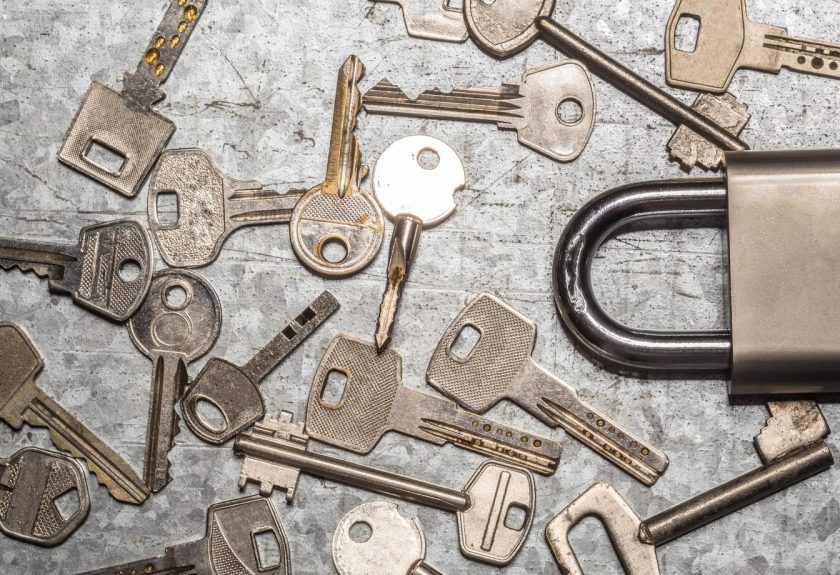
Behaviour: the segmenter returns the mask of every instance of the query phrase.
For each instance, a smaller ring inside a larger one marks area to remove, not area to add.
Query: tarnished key
[[[469,36],[463,16],[463,11],[456,0],[370,0],[376,2],[386,2],[401,5],[406,27],[409,36],[420,38],[457,43],[465,42]]]
[[[497,297],[482,293],[470,303],[453,322],[442,337],[428,366],[427,379],[431,385],[469,410],[484,413],[501,400],[508,398],[549,426],[560,426],[570,435],[646,485],[653,485],[668,466],[668,459],[663,453],[626,431],[602,413],[580,399],[576,390],[535,363],[531,355],[536,342],[536,325]],[[476,330],[478,338],[470,350],[460,348],[470,330]]]
[[[402,384],[402,358],[396,350],[389,348],[380,353],[372,343],[340,333],[332,342],[322,358],[313,380],[306,415],[306,431],[314,439],[361,454],[370,453],[385,433],[394,431],[439,445],[447,443],[546,475],[556,472],[562,450],[558,442],[512,428],[476,414],[460,409],[454,401],[408,388]],[[346,380],[342,391],[338,389],[339,378]]]
[[[183,393],[188,381],[187,364],[208,352],[218,337],[222,322],[221,304],[215,291],[207,281],[192,272],[168,270],[155,273],[148,298],[128,324],[129,335],[136,347],[152,361],[152,382],[144,464],[144,481],[152,492],[158,492],[170,482],[168,453],[174,445],[174,438],[178,431],[178,416],[174,408]]]
[[[187,424],[196,436],[209,443],[219,445],[229,440],[265,415],[264,399],[258,389],[260,382],[340,308],[339,301],[329,292],[324,292],[247,363],[242,367],[222,359],[211,358],[192,383],[182,400],[182,411]],[[202,403],[207,403],[215,409],[224,421],[220,426],[201,415]]]
[[[60,161],[98,182],[123,195],[132,198],[136,196],[153,165],[175,131],[175,123],[152,110],[152,106],[166,96],[160,87],[168,77],[185,46],[207,4],[207,0],[170,0],[168,8],[135,72],[124,74],[123,90],[118,93],[98,82],[92,83],[65,137],[58,155]],[[119,157],[121,166],[107,166],[91,157],[94,146],[102,148]]]
[[[141,479],[134,473],[125,461],[38,387],[34,379],[43,368],[43,359],[21,328],[14,324],[2,322],[0,326],[0,418],[16,431],[26,423],[34,427],[44,427],[48,429],[53,443],[56,447],[86,461],[88,467],[114,498],[124,503],[142,504],[149,494]]]
[[[499,87],[461,89],[446,93],[436,89],[422,93],[417,99],[409,99],[403,91],[385,79],[364,95],[363,104],[367,112],[426,118],[496,123],[500,129],[515,130],[521,144],[557,161],[570,163],[581,154],[591,135],[595,118],[595,93],[588,71],[582,64],[572,61],[563,61],[526,71],[520,84],[503,84]]]
[[[167,547],[163,555],[130,563],[88,571],[78,575],[243,575],[248,574],[273,575],[292,575],[292,569],[288,541],[284,530],[270,499],[257,496],[252,496],[212,505],[207,512],[207,527],[205,536],[201,540]]]
[[[374,170],[374,191],[387,216],[394,221],[387,271],[387,284],[379,312],[375,337],[376,346],[382,351],[389,344],[402,293],[424,229],[435,227],[450,217],[456,208],[455,197],[465,186],[465,172],[460,157],[451,147],[436,138],[418,135],[400,139],[389,146],[380,156]]]
[[[17,267],[23,271],[32,271],[42,277],[48,278],[50,291],[68,294],[76,304],[96,312],[113,321],[124,321],[132,315],[146,297],[154,268],[152,245],[145,228],[136,220],[120,220],[86,227],[81,230],[78,244],[72,245],[0,237],[0,267],[7,270]]]

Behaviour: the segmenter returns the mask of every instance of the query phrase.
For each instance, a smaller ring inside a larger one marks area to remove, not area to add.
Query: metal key
[[[549,426],[560,426],[569,434],[647,486],[653,485],[668,466],[668,459],[662,452],[626,431],[602,413],[580,399],[575,389],[534,362],[531,355],[536,342],[536,325],[497,297],[482,293],[470,303],[452,323],[440,340],[427,369],[427,380],[431,385],[469,410],[484,413],[501,400],[509,399]],[[468,352],[455,351],[463,332],[469,328],[477,330],[480,338]]]
[[[4,534],[19,540],[51,548],[62,543],[86,520],[90,505],[85,470],[77,460],[67,455],[34,447],[27,447],[18,451],[8,459],[0,460],[0,529]],[[56,506],[56,500],[72,492],[76,494],[77,508],[67,516]]]
[[[152,492],[158,492],[170,482],[168,453],[174,445],[174,438],[178,431],[178,416],[174,408],[183,393],[188,381],[187,364],[207,353],[218,337],[222,321],[221,303],[214,289],[206,280],[191,272],[167,270],[156,273],[147,300],[128,324],[129,335],[136,347],[152,361],[152,382],[144,464],[144,481]]]
[[[830,468],[834,462],[830,449],[823,439],[828,433],[827,425],[817,405],[812,402],[773,403],[770,408],[775,417],[768,421],[768,428],[780,426],[785,428],[784,432],[765,435],[766,429],[755,440],[760,452],[777,454],[774,459],[764,459],[763,466],[643,521],[635,513],[610,484],[598,483],[585,492],[549,523],[546,529],[546,537],[562,573],[570,575],[582,575],[582,571],[568,540],[568,534],[572,527],[586,517],[595,517],[603,523],[620,561],[628,575],[658,575],[660,571],[656,555],[657,547]],[[789,439],[778,444],[779,436],[800,440],[793,450]]]
[[[219,358],[211,358],[191,384],[181,403],[183,415],[188,426],[196,436],[211,444],[221,445],[265,415],[264,399],[258,389],[260,382],[340,308],[339,301],[329,292],[324,292],[248,362],[243,367]],[[220,413],[224,420],[223,426],[219,427],[201,417],[200,410],[202,402],[207,402]]]
[[[35,378],[43,368],[43,360],[33,344],[19,326],[3,321],[0,325],[0,418],[13,429],[18,430],[26,423],[34,427],[48,428],[53,443],[56,447],[86,461],[88,467],[114,498],[124,503],[142,504],[149,494],[141,479],[134,473],[126,462],[103,442],[47,395],[36,385]]]
[[[41,277],[48,278],[50,291],[69,295],[75,303],[114,321],[125,321],[138,309],[147,294],[154,267],[152,245],[145,228],[136,220],[120,220],[86,227],[81,230],[77,245],[42,242],[0,237],[0,267],[8,271],[16,267],[25,272],[32,271]]]
[[[803,38],[790,38],[786,28],[761,24],[747,19],[746,0],[678,0],[669,19],[666,40],[666,78],[670,85],[689,89],[724,93],[738,69],[745,68],[778,74],[782,68],[834,78],[840,78],[840,45]],[[677,49],[678,27],[686,20],[699,20],[700,26],[691,52]]]
[[[463,16],[463,11],[455,0],[370,0],[376,2],[386,2],[401,5],[407,32],[412,37],[457,43],[465,42],[469,36]]]
[[[581,154],[591,135],[595,118],[595,93],[588,71],[582,64],[572,61],[563,61],[526,71],[520,84],[503,84],[499,87],[462,89],[444,93],[436,89],[422,93],[417,99],[409,99],[403,91],[385,79],[364,95],[363,104],[367,112],[426,118],[496,123],[500,129],[516,130],[520,143],[556,161],[571,162]]]
[[[205,536],[200,540],[168,547],[161,556],[85,572],[78,575],[241,575],[245,574],[276,575],[292,575],[292,569],[288,541],[284,530],[271,500],[256,495],[211,505],[207,513],[207,527]]]
[[[268,417],[255,425],[252,435],[239,434],[234,443],[234,453],[244,458],[239,484],[241,490],[249,481],[259,484],[261,494],[268,496],[275,488],[285,490],[288,502],[293,499],[298,479],[301,472],[424,505],[456,513],[461,551],[468,558],[497,565],[505,565],[511,562],[527,538],[533,518],[535,501],[534,479],[530,472],[522,468],[489,461],[481,465],[461,492],[407,477],[307,451],[309,438],[300,423],[292,423],[292,413],[282,412],[279,420]],[[520,526],[512,526],[509,515],[512,508],[525,513]]]
[[[160,87],[168,77],[185,46],[207,4],[207,0],[170,0],[169,6],[135,72],[124,74],[123,89],[119,94],[97,81],[92,83],[65,137],[58,155],[60,161],[92,179],[129,198],[136,196],[153,165],[175,131],[174,122],[151,110],[152,106],[166,96]],[[122,165],[115,170],[99,164],[91,158],[90,153],[95,144],[122,158]]]
[[[417,135],[404,138],[393,143],[382,153],[374,169],[374,191],[384,211],[394,223],[387,270],[387,284],[379,312],[375,337],[376,346],[382,351],[389,344],[403,289],[418,247],[421,233],[425,229],[434,227],[449,218],[456,209],[455,195],[465,187],[465,174],[463,165],[457,153],[445,143],[433,137]],[[434,160],[438,163],[431,167]]]

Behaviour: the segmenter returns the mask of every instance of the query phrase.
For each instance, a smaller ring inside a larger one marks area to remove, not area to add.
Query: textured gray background
[[[559,165],[517,144],[515,135],[492,126],[361,116],[357,133],[369,164],[393,139],[420,131],[445,139],[464,156],[469,182],[454,218],[424,236],[395,331],[395,345],[404,352],[406,384],[424,389],[424,368],[440,334],[467,301],[482,290],[496,291],[540,325],[535,354],[538,361],[579,388],[582,396],[669,453],[672,467],[654,488],[646,489],[584,447],[504,403],[491,414],[503,421],[565,441],[563,462],[555,477],[537,479],[539,506],[528,543],[506,573],[557,572],[542,535],[546,522],[597,479],[610,481],[643,517],[757,466],[752,440],[767,417],[763,406],[728,406],[724,381],[639,381],[602,372],[574,350],[558,324],[550,290],[550,264],[557,238],[571,214],[587,200],[612,186],[644,179],[686,176],[664,151],[673,127],[595,78],[599,115],[591,142],[577,163]],[[161,112],[178,123],[171,147],[200,146],[213,153],[229,176],[258,179],[281,190],[311,186],[324,176],[336,70],[351,52],[359,55],[368,67],[364,90],[385,76],[414,94],[423,89],[494,85],[561,57],[541,43],[502,63],[491,59],[471,44],[449,45],[408,38],[397,6],[357,0],[338,2],[212,1],[169,84]],[[146,195],[129,202],[58,164],[55,153],[78,104],[92,78],[119,87],[123,71],[134,67],[167,2],[0,1],[0,232],[5,235],[74,240],[81,225],[129,215],[145,219]],[[366,271],[347,281],[325,281],[308,273],[294,258],[285,227],[244,230],[232,237],[216,264],[200,272],[214,284],[224,304],[225,324],[213,354],[242,363],[326,287],[342,301],[343,310],[262,385],[271,412],[289,408],[301,416],[311,376],[326,344],[340,330],[372,338],[384,277],[386,249]],[[47,365],[38,383],[140,470],[147,415],[150,363],[132,345],[125,329],[89,314],[62,297],[48,295],[46,283],[31,274],[3,273],[0,282],[0,317],[23,324],[43,353]],[[203,445],[184,428],[172,453],[174,482],[140,508],[118,504],[95,485],[89,521],[63,546],[48,551],[1,538],[0,571],[11,574],[68,573],[158,554],[166,545],[203,536],[206,507],[236,496],[240,465],[229,449]],[[663,572],[677,574],[823,574],[840,572],[840,470],[836,469],[670,544],[659,553]],[[608,243],[595,264],[601,303],[619,319],[636,326],[708,328],[724,326],[724,235],[716,230],[635,234]],[[743,137],[756,148],[837,146],[837,82],[785,72],[779,77],[742,71],[731,86],[755,114]],[[657,84],[664,85],[662,39],[672,1],[562,0],[554,16]],[[335,524],[348,509],[377,496],[304,476],[294,505],[273,497],[289,534],[296,573],[331,573],[330,541]],[[367,458],[356,458],[316,444],[315,449],[456,487],[462,486],[482,459],[452,447],[438,448],[392,434]],[[836,40],[840,1],[826,0],[806,4],[790,0],[750,0],[752,18],[788,27],[796,34]],[[458,552],[454,517],[403,503],[402,510],[420,517],[428,534],[428,560],[446,573],[495,573],[500,569],[469,563]],[[591,519],[572,536],[587,573],[621,572],[602,529]],[[0,456],[26,445],[47,443],[45,433],[27,428],[16,434],[0,424]],[[840,426],[840,407],[824,406],[831,425]],[[692,93],[669,90],[688,103]],[[195,374],[206,357],[190,366]]]

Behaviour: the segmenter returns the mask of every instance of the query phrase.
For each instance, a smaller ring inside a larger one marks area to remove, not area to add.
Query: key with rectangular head
[[[456,0],[370,0],[376,2],[386,2],[400,5],[403,13],[406,29],[409,35],[413,37],[455,43],[461,43],[467,41],[468,33],[463,16],[463,10],[457,5]]]
[[[502,399],[509,399],[549,426],[563,428],[567,433],[646,485],[653,485],[668,466],[668,459],[663,453],[622,428],[605,415],[580,399],[575,389],[534,362],[531,355],[536,342],[536,325],[497,297],[484,293],[474,299],[453,322],[441,338],[427,369],[427,382],[468,410],[483,414]],[[458,351],[458,344],[463,332],[471,328],[478,331],[479,339],[468,352]]]

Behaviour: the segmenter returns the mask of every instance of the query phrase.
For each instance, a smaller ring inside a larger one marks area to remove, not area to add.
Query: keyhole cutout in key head
[[[473,41],[481,48],[497,58],[506,58],[522,50],[536,40],[538,33],[535,22],[538,17],[550,16],[555,5],[555,0],[464,0],[464,16]]]

